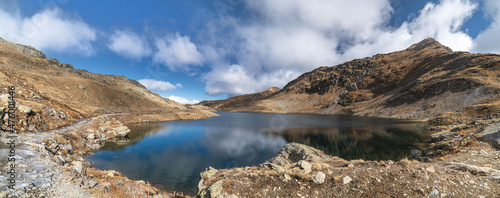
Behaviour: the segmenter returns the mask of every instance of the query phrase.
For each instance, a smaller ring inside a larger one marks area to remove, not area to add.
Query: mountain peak
[[[436,49],[440,48],[445,50],[449,52],[454,52],[448,47],[443,45],[434,39],[432,38],[427,38],[423,40],[415,44],[414,44],[407,49],[411,50],[418,51],[425,49]]]

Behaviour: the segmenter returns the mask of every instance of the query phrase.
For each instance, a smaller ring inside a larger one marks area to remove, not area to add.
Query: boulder
[[[452,140],[456,135],[457,137],[457,133],[455,132],[446,132],[438,134],[434,135],[431,135],[431,142],[435,142],[444,141]]]
[[[200,197],[204,198],[215,197],[222,197],[224,191],[222,186],[223,182],[223,180],[219,180],[211,185],[208,189],[200,193]]]
[[[209,166],[209,167],[205,169],[205,171],[200,173],[200,176],[198,182],[197,190],[197,194],[199,194],[203,191],[204,191],[207,186],[205,185],[205,181],[209,179],[215,175],[218,171],[218,170],[214,168]]]
[[[83,176],[82,175],[84,171],[83,163],[79,161],[75,161],[71,162],[73,164],[73,168],[76,172],[78,177],[79,176]]]
[[[320,171],[317,171],[312,174],[312,178],[313,182],[318,183],[316,184],[321,184],[325,182],[326,176],[326,174]]]
[[[411,157],[414,158],[421,157],[422,153],[421,151],[416,149],[412,149],[411,152]]]
[[[319,162],[324,160],[329,159],[329,156],[324,153],[325,152],[319,150],[302,144],[294,143],[289,143],[282,148],[277,155],[268,161],[270,163],[281,165],[296,163],[302,160],[315,161]]]
[[[18,111],[22,113],[29,114],[31,111],[32,113],[32,108],[27,106],[21,105],[18,106]]]
[[[119,126],[121,127],[114,128],[111,130],[107,132],[109,132],[116,136],[117,137],[123,137],[127,136],[130,131],[130,129],[128,127],[124,126]]]
[[[493,124],[490,126],[486,128],[480,133],[476,136],[481,140],[490,143],[490,144],[498,149],[500,149],[500,122]]]
[[[342,181],[344,185],[349,183],[353,180],[348,176],[344,176],[346,177],[343,177]]]
[[[307,174],[311,172],[312,165],[308,162],[303,160],[300,160],[297,164],[297,166],[304,170],[305,173]]]

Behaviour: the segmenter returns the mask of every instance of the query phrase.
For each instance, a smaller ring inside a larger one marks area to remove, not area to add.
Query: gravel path
[[[14,138],[16,143],[15,148],[15,163],[8,161],[10,149],[7,143],[13,141],[4,134],[0,138],[0,156],[3,156],[0,160],[0,167],[2,171],[0,175],[0,198],[5,197],[75,197],[91,197],[87,190],[82,189],[77,182],[71,181],[73,177],[70,172],[61,170],[62,166],[53,161],[43,145],[43,139],[51,139],[55,135],[63,135],[72,131],[77,131],[88,125],[95,119],[112,115],[119,115],[117,114],[108,114],[80,120],[68,126],[48,131],[35,133],[21,134]],[[13,187],[13,189],[9,189],[9,182],[8,178],[12,175],[7,172],[11,171],[10,165],[15,165],[16,179],[16,183]],[[82,157],[79,161],[83,161]]]

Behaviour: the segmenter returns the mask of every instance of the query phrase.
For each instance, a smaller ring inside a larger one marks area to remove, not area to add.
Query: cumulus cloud
[[[284,86],[288,81],[288,79],[296,78],[300,73],[288,70],[277,70],[273,72],[255,76],[250,73],[246,68],[240,65],[229,65],[227,66],[222,66],[215,68],[211,71],[203,75],[203,79],[206,83],[205,92],[209,95],[216,95],[225,93],[229,93],[229,95],[238,95],[250,93],[267,89],[271,86]]]
[[[183,85],[179,84],[174,85],[169,82],[164,81],[160,81],[152,79],[142,79],[137,81],[144,86],[149,90],[154,91],[170,91],[174,90],[178,88],[182,88],[182,86]]]
[[[499,37],[500,29],[500,1],[496,0],[486,0],[484,5],[484,9],[488,17],[491,17],[492,21],[491,25],[485,30],[480,33],[474,40],[474,46],[472,50],[474,52],[481,52],[486,53],[484,52],[495,53],[500,53],[500,35]]]
[[[110,37],[110,41],[108,44],[108,48],[117,54],[121,56],[135,60],[139,60],[150,55],[151,51],[147,42],[144,38],[133,32],[129,31],[115,30]]]
[[[0,21],[2,21],[2,27],[0,30],[0,36],[4,38],[18,43],[30,45],[41,50],[49,50],[57,52],[71,52],[86,55],[93,55],[95,52],[92,42],[96,40],[96,30],[83,21],[79,16],[65,14],[60,8],[52,7],[53,8],[44,9],[30,17],[22,16],[19,12],[7,10],[0,8]]]
[[[207,29],[206,44],[212,46],[211,54],[205,57],[215,57],[211,65],[211,70],[202,77],[206,84],[205,91],[210,95],[215,95],[223,93],[234,94],[242,94],[265,90],[272,86],[282,86],[302,73],[309,71],[320,66],[330,66],[354,59],[403,49],[428,37],[432,37],[455,50],[468,50],[472,47],[473,39],[461,30],[462,25],[476,10],[478,5],[468,0],[442,0],[437,3],[427,3],[414,18],[403,23],[398,27],[393,27],[388,24],[393,10],[388,0],[331,1],[327,0],[307,1],[290,1],[285,3],[279,0],[245,0],[245,5],[250,17],[242,19],[230,16],[224,16],[215,22],[208,25]]]
[[[177,96],[172,95],[168,97],[167,98],[169,99],[182,104],[195,104],[200,102],[201,101],[195,100],[189,100],[185,98]]]
[[[199,65],[203,63],[203,55],[199,52],[197,47],[191,40],[189,36],[182,36],[178,33],[171,35],[162,38],[158,38],[155,43],[157,50],[153,56],[153,62],[160,63],[165,65],[172,70],[180,69],[185,71],[189,70],[189,66],[194,65]]]

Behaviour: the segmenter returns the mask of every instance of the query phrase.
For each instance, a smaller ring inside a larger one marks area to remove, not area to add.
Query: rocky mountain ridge
[[[500,55],[494,54],[474,54],[466,52],[455,52],[431,38],[428,38],[403,50],[386,54],[379,54],[369,57],[351,61],[331,67],[320,67],[310,72],[305,73],[289,83],[281,90],[266,98],[245,103],[230,105],[226,105],[225,109],[231,111],[250,111],[265,112],[338,114],[423,120],[447,117],[456,117],[460,120],[448,120],[448,122],[469,122],[481,117],[499,116],[500,102]],[[214,106],[209,102],[201,102],[209,107]],[[226,101],[234,100],[231,98]]]
[[[229,98],[224,100],[204,101],[203,101],[197,104],[200,105],[207,106],[213,108],[218,111],[237,111],[237,107],[240,106],[245,106],[250,104],[253,102],[263,100],[268,98],[279,91],[281,90],[275,86],[264,91],[251,94],[242,95]]]
[[[18,51],[31,57],[36,58],[46,59],[46,55],[41,51],[37,50],[34,48],[30,46],[23,45],[10,41],[4,39],[0,37],[0,42],[13,47],[17,49]]]

